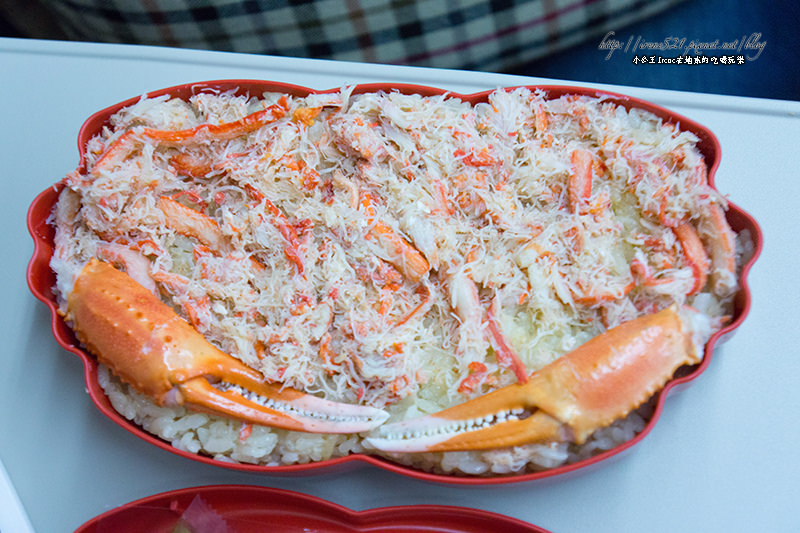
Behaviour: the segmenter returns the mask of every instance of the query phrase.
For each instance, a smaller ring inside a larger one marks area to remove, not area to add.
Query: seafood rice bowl
[[[627,108],[604,96],[569,94],[553,98],[535,88],[498,89],[476,104],[448,94],[425,95],[386,90],[361,92],[345,89],[300,95],[271,92],[255,95],[203,89],[184,99],[168,95],[145,97],[117,111],[84,148],[84,164],[67,176],[49,222],[56,228],[52,261],[59,312],[72,326],[83,273],[101,263],[124,275],[219,350],[282,391],[295,391],[327,401],[368,408],[372,425],[330,432],[258,423],[182,404],[173,393],[163,400],[117,369],[112,357],[99,357],[98,380],[112,405],[123,416],[180,450],[226,462],[276,466],[317,462],[353,454],[378,455],[425,472],[482,476],[535,472],[580,461],[629,441],[645,428],[654,406],[647,401],[663,382],[584,439],[559,438],[504,445],[436,451],[400,451],[379,444],[392,436],[381,426],[419,419],[525,382],[587,342],[632,321],[670,309],[691,314],[698,362],[706,340],[730,320],[748,239],[734,233],[725,220],[726,200],[710,184],[696,135],[643,109]],[[247,387],[211,381],[210,395],[248,395]],[[90,351],[103,352],[88,334],[78,335]]]

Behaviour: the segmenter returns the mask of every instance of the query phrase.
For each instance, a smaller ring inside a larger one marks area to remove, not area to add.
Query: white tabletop
[[[89,518],[132,500],[178,488],[214,484],[253,484],[303,492],[358,510],[395,505],[430,504],[468,506],[516,517],[555,532],[796,531],[798,527],[800,413],[800,323],[797,310],[800,287],[795,269],[800,262],[799,171],[800,103],[616,87],[601,87],[655,101],[710,127],[720,139],[723,155],[716,182],[720,190],[754,216],[764,231],[766,245],[749,278],[754,298],[751,313],[732,339],[717,348],[709,368],[688,386],[670,396],[656,428],[632,450],[587,471],[547,480],[477,488],[422,482],[365,465],[339,473],[295,477],[254,475],[197,463],[153,447],[112,423],[94,407],[84,389],[80,359],[58,347],[51,334],[47,308],[32,296],[25,283],[25,269],[33,247],[25,226],[26,209],[36,194],[77,166],[76,132],[85,118],[98,109],[144,92],[185,82],[230,78],[260,78],[324,89],[360,82],[401,82],[431,85],[465,93],[505,86],[553,81],[483,73],[395,67],[154,48],[0,39],[0,136],[2,185],[1,278],[5,287],[0,301],[2,337],[7,344],[0,354],[0,457],[36,532],[72,531]],[[9,512],[10,502],[0,500],[0,515]]]

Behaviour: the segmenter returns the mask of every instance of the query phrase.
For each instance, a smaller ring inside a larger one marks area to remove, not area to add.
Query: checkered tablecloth
[[[13,0],[9,4],[37,5],[38,17],[15,17],[14,24],[34,38],[38,26],[46,25],[56,38],[85,41],[157,45],[301,57],[476,70],[505,71],[590,38],[599,38],[606,32],[653,15],[682,0],[366,0],[212,0],[204,2],[185,0]]]

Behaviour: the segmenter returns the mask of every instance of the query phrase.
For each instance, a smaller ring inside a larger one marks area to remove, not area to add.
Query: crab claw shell
[[[582,444],[594,431],[623,417],[643,403],[666,383],[681,365],[698,363],[711,328],[708,318],[695,311],[674,306],[657,313],[632,320],[603,333],[533,374],[527,383],[510,385],[475,399],[426,417],[382,426],[376,434],[366,439],[369,444],[382,451],[406,452],[487,449],[539,442],[566,441]]]
[[[384,411],[369,407],[338,403],[308,395],[293,389],[268,383],[262,375],[214,346],[152,293],[109,264],[92,259],[81,271],[67,300],[67,316],[79,340],[104,364],[123,380],[161,405],[181,405],[258,424],[293,430],[321,433],[352,433],[370,430],[384,422],[388,416]]]

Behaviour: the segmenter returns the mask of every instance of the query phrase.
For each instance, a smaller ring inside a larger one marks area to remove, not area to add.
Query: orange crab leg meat
[[[107,263],[92,259],[81,271],[68,298],[67,316],[79,340],[104,364],[123,380],[142,393],[148,395],[159,405],[179,405],[252,423],[292,430],[320,433],[355,433],[369,430],[381,424],[388,416],[383,410],[334,402],[305,394],[290,388],[268,383],[262,375],[215,347],[157,297],[123,273]]]
[[[177,147],[195,145],[209,141],[219,141],[230,140],[251,133],[264,126],[278,120],[284,116],[288,109],[287,99],[283,96],[278,102],[262,110],[250,114],[238,120],[220,124],[202,124],[193,128],[181,130],[164,130],[149,128],[129,130],[115,140],[96,161],[90,172],[95,175],[102,170],[106,170],[123,161],[136,147],[135,141],[139,141],[143,138],[151,140],[163,145]],[[202,170],[195,169],[198,173]]]
[[[252,132],[264,126],[281,118],[286,114],[287,108],[286,98],[284,96],[279,102],[264,109],[250,114],[238,120],[220,124],[203,124],[193,128],[181,130],[162,130],[146,128],[141,132],[142,136],[166,145],[178,146],[197,143],[207,140],[229,140]]]
[[[502,331],[499,320],[500,307],[498,296],[494,296],[487,313],[488,323],[488,328],[497,359],[501,366],[510,368],[514,373],[518,382],[523,383],[527,382],[528,378],[527,371],[524,364],[515,351],[508,343]]]
[[[367,220],[371,227],[368,236],[375,239],[387,254],[386,260],[400,270],[404,276],[414,282],[420,281],[430,269],[429,263],[417,249],[383,222],[377,219],[376,212],[371,196],[367,193],[362,193],[360,201],[366,215]]]
[[[707,272],[709,272],[711,265],[709,258],[697,233],[693,226],[687,222],[683,222],[672,229],[683,248],[685,258],[693,272],[695,282],[688,294],[694,294],[702,290],[706,283],[707,279]]]
[[[158,199],[158,207],[164,213],[167,226],[180,234],[197,238],[201,243],[215,250],[224,250],[224,237],[217,222],[203,213],[184,205],[169,197],[163,196]]]
[[[91,170],[91,174],[96,174],[105,169],[109,169],[123,161],[130,153],[133,148],[134,131],[128,131],[120,136],[106,148],[105,152],[97,159]]]
[[[679,366],[699,363],[704,343],[711,326],[699,312],[673,306],[657,313],[632,320],[607,331],[531,375],[526,383],[516,383],[432,415],[381,427],[366,440],[376,449],[391,452],[409,452],[487,449],[539,442],[566,441],[582,444],[596,430],[625,416],[662,388]]]
[[[574,214],[582,214],[591,195],[592,187],[592,174],[593,156],[591,152],[587,150],[580,149],[572,152],[570,157],[572,168],[568,181],[568,200],[570,212]]]
[[[285,241],[284,252],[288,259],[294,263],[297,268],[299,274],[303,275],[305,270],[304,262],[299,251],[299,237],[296,228],[291,225],[286,217],[281,210],[274,205],[270,200],[265,197],[262,200],[270,213],[272,214],[275,220],[275,224]]]
[[[730,296],[736,289],[737,284],[736,275],[736,239],[735,234],[727,222],[723,208],[716,204],[709,204],[707,216],[702,219],[698,225],[699,236],[709,252],[711,266],[710,273],[710,283],[714,294],[725,297]]]

